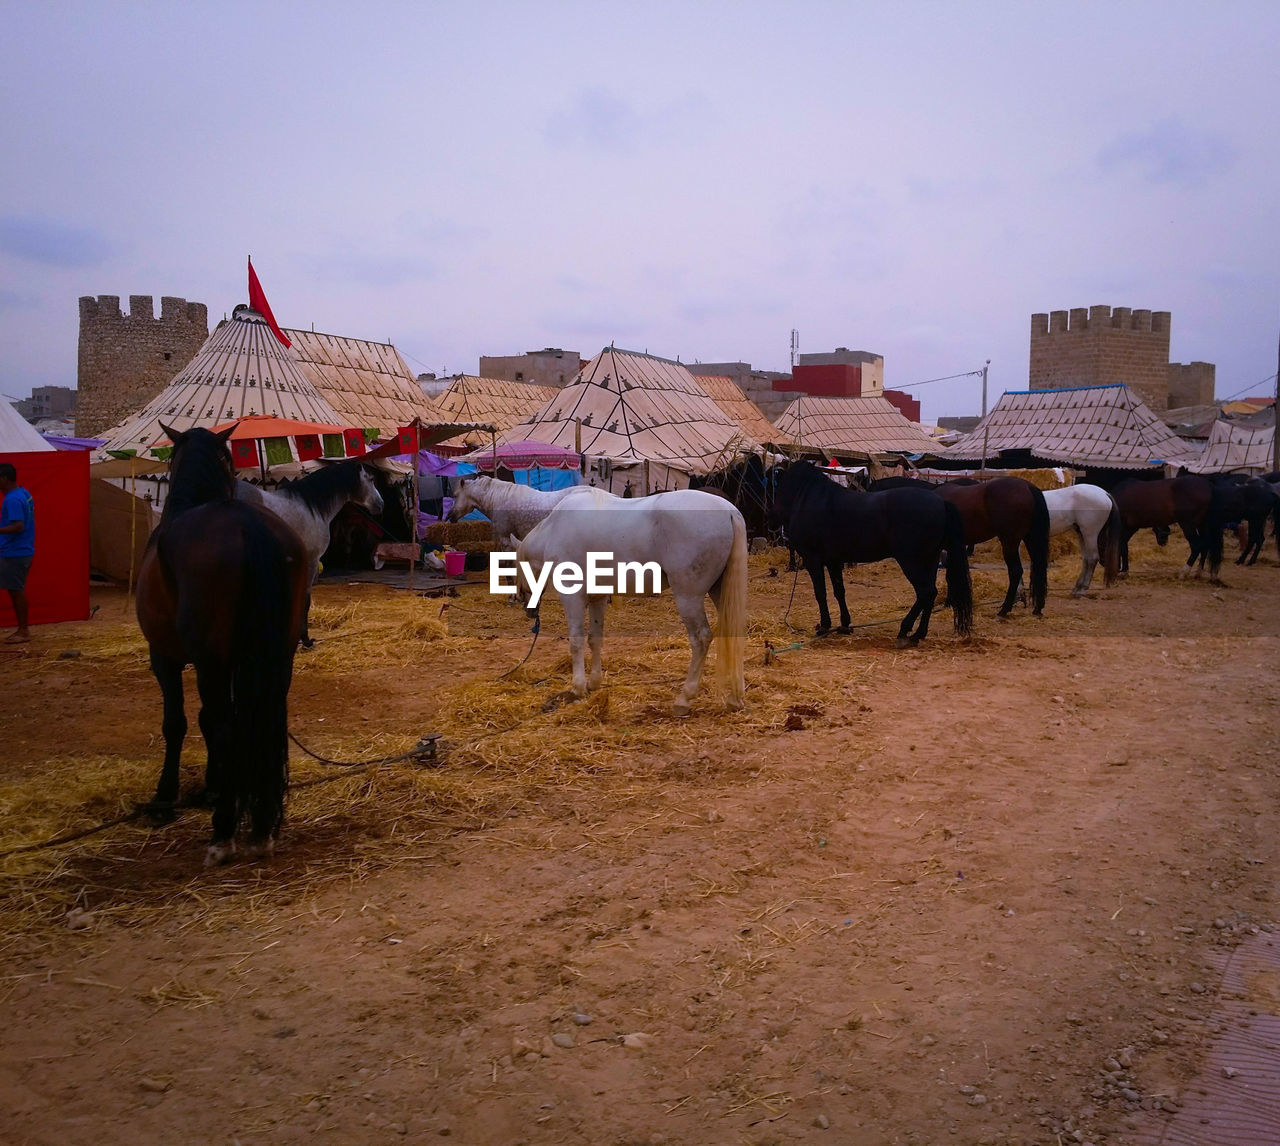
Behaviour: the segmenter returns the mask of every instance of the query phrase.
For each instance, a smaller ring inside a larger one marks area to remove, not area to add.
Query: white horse
[[[492,523],[496,542],[515,546],[567,496],[594,487],[572,486],[560,490],[544,491],[483,475],[459,478],[454,486],[455,495],[454,504],[447,517],[449,522],[456,522],[473,510],[481,511]]]
[[[1121,532],[1119,512],[1110,494],[1102,488],[1088,484],[1077,484],[1043,492],[1050,513],[1050,536],[1074,529],[1081,543],[1082,570],[1072,592],[1072,596],[1082,596],[1089,587],[1100,556],[1104,563],[1104,585],[1111,586],[1118,575]]]
[[[383,500],[368,469],[359,461],[349,460],[325,465],[300,479],[282,486],[276,490],[267,490],[239,480],[235,484],[235,495],[238,500],[266,507],[282,519],[302,541],[308,560],[308,587],[313,585],[318,575],[321,556],[330,544],[330,524],[345,504],[355,503],[375,515],[383,510]],[[304,618],[301,641],[305,648],[312,648],[315,642],[310,638],[307,621],[310,605],[310,591],[308,591],[307,614]]]
[[[611,553],[615,570],[620,562],[656,562],[662,570],[662,580],[671,590],[690,641],[691,657],[686,679],[673,705],[678,715],[689,713],[712,637],[703,599],[710,594],[718,612],[716,674],[729,708],[741,708],[744,702],[744,662],[747,616],[747,544],[744,520],[738,509],[726,500],[696,490],[678,490],[638,499],[619,499],[602,490],[590,487],[563,501],[520,543],[516,556],[537,576],[547,563],[573,562],[586,571],[589,553]],[[610,596],[558,591],[568,624],[573,671],[572,691],[580,698],[601,685],[603,672],[602,647],[605,609]],[[524,575],[517,575],[517,597],[524,603],[530,599],[530,586]],[[586,646],[592,655],[589,678],[583,661]],[[629,584],[626,591],[643,592],[642,584]]]

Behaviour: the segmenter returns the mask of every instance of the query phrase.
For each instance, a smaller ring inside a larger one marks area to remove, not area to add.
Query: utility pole
[[[1272,472],[1280,470],[1280,350],[1278,350],[1278,368],[1276,380],[1276,395],[1273,405],[1273,435],[1272,458]]]
[[[984,426],[983,452],[980,471],[985,473],[989,436],[989,428],[986,424],[987,410],[987,392],[988,370],[990,363],[990,359],[986,360],[981,372],[982,376],[982,418]]]

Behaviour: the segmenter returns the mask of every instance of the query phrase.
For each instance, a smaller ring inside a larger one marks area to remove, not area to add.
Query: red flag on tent
[[[347,457],[362,455],[366,452],[364,434],[362,429],[356,428],[351,428],[343,430],[343,438]]]
[[[275,319],[252,264],[250,259],[248,265],[248,280],[249,304],[251,308],[261,314],[280,343],[287,348],[291,347],[291,343],[281,330]]]
[[[305,461],[318,459],[323,456],[323,449],[319,435],[312,434],[298,435],[295,439],[299,461]]]
[[[838,468],[840,464],[837,458],[831,456],[829,463],[829,468]]]
[[[406,427],[400,427],[397,432],[398,448],[400,453],[416,453],[418,449],[418,429],[416,425],[411,425]]]
[[[260,465],[260,461],[257,441],[250,439],[242,439],[229,442],[234,466],[236,469],[256,467]]]

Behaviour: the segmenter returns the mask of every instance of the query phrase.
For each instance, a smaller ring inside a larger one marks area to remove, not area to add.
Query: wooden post
[[[987,383],[990,360],[987,360],[982,369],[982,417],[984,425],[983,453],[979,472],[985,473],[987,457],[989,434],[989,428],[986,424],[987,410]]]
[[[647,457],[643,462],[643,473],[644,489],[641,496],[648,496],[650,492],[650,463]]]
[[[1280,470],[1280,351],[1278,351],[1278,368],[1276,382],[1276,396],[1273,406],[1273,436],[1272,459],[1272,472]]]
[[[419,457],[421,449],[421,418],[415,417],[411,424],[415,432],[415,448],[411,456],[411,491],[410,506],[411,528],[411,541],[414,552],[420,554],[418,532],[419,498]],[[410,591],[414,590],[416,558],[411,556],[408,583]]]

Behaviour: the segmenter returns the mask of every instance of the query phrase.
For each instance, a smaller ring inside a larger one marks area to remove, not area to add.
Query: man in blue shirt
[[[26,578],[34,555],[34,509],[31,494],[17,483],[17,469],[10,463],[0,461],[0,585],[9,594],[17,620],[17,630],[7,638],[6,644],[29,642],[27,597],[25,591]]]

